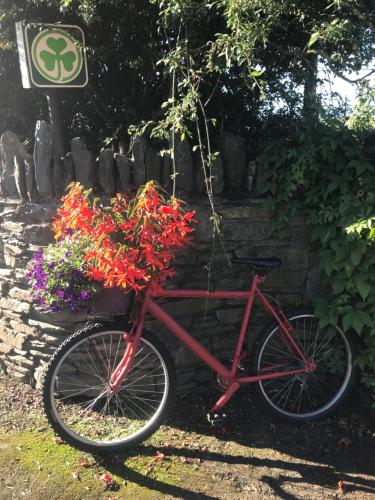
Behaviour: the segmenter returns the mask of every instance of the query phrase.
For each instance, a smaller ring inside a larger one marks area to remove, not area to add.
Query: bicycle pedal
[[[227,414],[222,412],[218,413],[214,413],[208,412],[207,415],[207,419],[211,426],[214,427],[221,427],[225,425],[228,419],[228,415]]]

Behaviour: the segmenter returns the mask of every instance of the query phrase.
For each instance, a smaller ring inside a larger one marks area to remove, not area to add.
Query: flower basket
[[[93,308],[95,312],[107,315],[124,314],[128,313],[133,301],[134,295],[134,291],[126,291],[122,288],[118,287],[114,287],[110,288],[102,288],[93,298]]]
[[[187,212],[181,201],[168,195],[155,182],[150,181],[131,198],[120,193],[110,200],[110,205],[103,205],[99,199],[93,199],[91,191],[76,182],[70,185],[53,224],[56,242],[35,255],[26,277],[31,287],[31,295],[38,303],[41,311],[57,313],[68,309],[72,315],[83,312],[95,312],[107,315],[126,314],[131,306],[134,293],[138,294],[150,287],[156,288],[175,273],[171,265],[176,253],[192,241],[194,211]]]

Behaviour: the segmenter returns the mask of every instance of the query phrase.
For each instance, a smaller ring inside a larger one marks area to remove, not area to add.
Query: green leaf
[[[307,48],[309,48],[314,44],[315,44],[320,37],[320,33],[318,32],[314,32],[311,36],[307,44]]]
[[[362,251],[360,247],[356,247],[351,251],[350,255],[350,259],[353,264],[357,266],[360,262],[362,257]]]
[[[354,311],[352,310],[351,309],[343,318],[343,328],[345,332],[349,330],[350,327],[351,329],[353,322],[353,315]]]
[[[360,319],[364,325],[369,326],[367,327],[372,328],[374,325],[373,321],[370,315],[364,311],[357,310],[355,313],[356,317],[360,318]]]
[[[258,77],[263,75],[263,72],[261,71],[256,70],[252,70],[250,73],[250,76],[254,77]]]
[[[333,282],[333,286],[332,286],[334,295],[335,294],[341,294],[345,289],[347,284],[347,280],[345,279],[338,279]]]
[[[356,314],[355,315],[352,321],[352,325],[355,331],[360,335],[362,332],[364,325],[364,324],[361,318]]]
[[[370,284],[367,282],[361,281],[357,281],[356,284],[358,291],[364,301],[365,301],[369,294],[372,288]]]

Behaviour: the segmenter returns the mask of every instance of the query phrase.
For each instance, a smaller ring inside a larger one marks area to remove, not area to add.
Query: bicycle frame
[[[218,375],[222,378],[227,388],[225,392],[214,406],[211,412],[216,412],[224,406],[241,385],[267,379],[308,372],[315,370],[316,365],[308,360],[291,334],[292,328],[288,320],[279,309],[278,313],[257,286],[264,281],[264,276],[255,274],[249,291],[224,291],[186,290],[182,289],[168,290],[160,288],[146,293],[141,309],[136,328],[134,333],[125,333],[124,337],[128,343],[124,356],[112,374],[111,379],[111,388],[113,392],[117,392],[131,367],[136,353],[144,325],[145,315],[149,313],[162,324],[189,349]],[[247,301],[240,331],[236,346],[232,365],[229,369],[224,365],[153,300],[157,298],[184,298],[227,299],[242,299]],[[242,357],[242,351],[247,329],[253,306],[256,296],[269,315],[275,319],[281,330],[286,348],[302,361],[303,366],[299,369],[272,371],[263,374],[251,376],[238,376],[238,367]]]

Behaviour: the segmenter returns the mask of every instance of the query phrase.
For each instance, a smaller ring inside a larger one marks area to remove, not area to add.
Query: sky
[[[321,66],[319,69],[319,79],[324,83],[321,83],[321,90],[328,93],[331,91],[335,92],[339,94],[343,100],[347,100],[349,105],[351,106],[355,105],[356,101],[356,85],[352,84],[330,72],[327,73],[327,70]],[[351,79],[359,78],[365,75],[369,72],[369,68],[366,68],[357,73],[345,74],[345,76]],[[375,87],[375,74],[370,77],[370,81]]]

